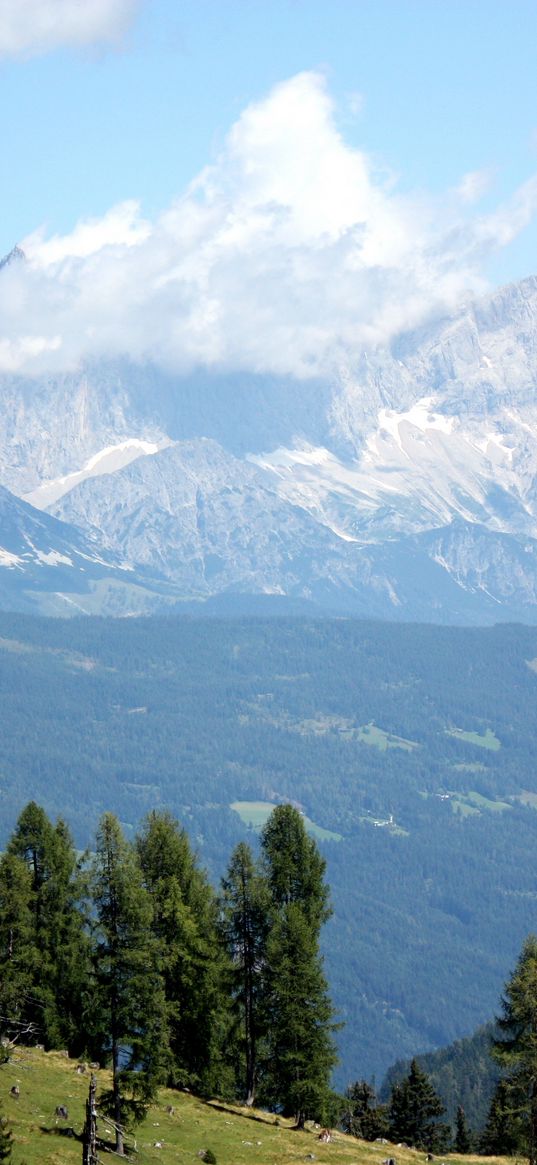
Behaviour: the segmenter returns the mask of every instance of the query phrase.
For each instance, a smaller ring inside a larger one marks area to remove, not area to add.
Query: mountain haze
[[[537,279],[531,278],[461,308],[457,314],[396,338],[389,347],[364,352],[355,368],[341,358],[329,377],[298,380],[203,370],[184,378],[128,360],[87,364],[78,371],[32,378],[4,374],[0,381],[0,482],[12,493],[90,538],[103,558],[128,567],[129,580],[115,584],[112,608],[109,589],[90,584],[87,610],[135,612],[222,595],[270,594],[312,602],[322,611],[452,622],[492,622],[499,619],[537,620]],[[22,567],[10,601],[24,609],[28,579]],[[45,579],[32,600],[45,612],[54,609]],[[73,562],[73,582],[59,580],[54,591],[66,595],[79,587]],[[5,545],[4,569],[13,570]]]

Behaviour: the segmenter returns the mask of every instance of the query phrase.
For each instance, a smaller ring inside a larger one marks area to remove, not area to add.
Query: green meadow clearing
[[[292,1165],[313,1160],[319,1165],[380,1165],[387,1157],[396,1156],[397,1165],[421,1165],[425,1160],[425,1153],[383,1144],[369,1143],[335,1132],[331,1143],[323,1144],[318,1140],[318,1128],[311,1126],[302,1131],[293,1130],[291,1122],[267,1112],[214,1102],[204,1102],[187,1093],[163,1089],[144,1121],[128,1139],[130,1147],[129,1159],[141,1165],[199,1165],[201,1151],[211,1149],[219,1165]],[[13,1131],[13,1165],[80,1165],[82,1158],[81,1138],[90,1073],[79,1074],[76,1063],[59,1052],[46,1053],[33,1049],[18,1048],[11,1062],[1,1068],[0,1095],[3,1109]],[[449,1155],[442,1158],[446,1165],[491,1165],[504,1159]],[[102,1139],[98,1154],[102,1162],[114,1157],[104,1122],[99,1122],[97,1131]],[[98,1082],[97,1107],[100,1088],[110,1086],[110,1075],[105,1069],[96,1073]],[[57,1119],[55,1111],[60,1104],[68,1109],[68,1120]],[[18,1100],[11,1096],[10,1089],[16,1083],[21,1091]]]

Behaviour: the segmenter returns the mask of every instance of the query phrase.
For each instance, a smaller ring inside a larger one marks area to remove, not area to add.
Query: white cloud
[[[264,100],[248,107],[231,130],[218,160],[202,172],[185,194],[154,222],[145,221],[134,201],[115,207],[102,220],[79,223],[70,235],[48,239],[39,231],[22,242],[29,262],[9,264],[0,274],[0,317],[5,323],[5,366],[27,371],[71,367],[87,356],[129,355],[132,359],[151,359],[179,373],[199,365],[299,376],[331,374],[343,358],[351,362],[367,346],[385,343],[397,332],[417,325],[485,288],[482,264],[493,249],[509,242],[528,222],[537,209],[537,177],[518,189],[510,202],[488,215],[477,215],[449,190],[444,198],[400,195],[392,180],[377,174],[368,155],[347,145],[336,128],[332,102],[321,75],[305,72],[276,87]]]
[[[490,169],[483,169],[469,172],[464,175],[457,188],[456,192],[462,201],[466,203],[473,203],[479,201],[489,188],[493,178],[493,174]]]
[[[84,221],[77,225],[71,235],[64,237],[56,235],[47,240],[42,228],[26,239],[25,247],[37,257],[39,264],[45,268],[69,258],[86,258],[110,246],[119,247],[130,247],[142,242],[151,235],[151,225],[140,218],[140,204],[131,200],[110,209],[103,218]]]
[[[0,0],[0,57],[39,55],[63,46],[90,46],[102,43],[119,41],[131,22],[139,5],[139,0]]]

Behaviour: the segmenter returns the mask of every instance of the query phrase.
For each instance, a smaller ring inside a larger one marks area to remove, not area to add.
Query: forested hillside
[[[500,1074],[500,1067],[491,1054],[494,1039],[498,1034],[496,1025],[492,1022],[481,1027],[471,1036],[456,1041],[451,1045],[418,1057],[421,1069],[425,1072],[444,1103],[448,1121],[455,1122],[458,1106],[463,1107],[469,1126],[474,1130],[483,1130],[490,1105]],[[393,1085],[404,1078],[409,1068],[409,1062],[399,1061],[392,1066],[387,1073],[379,1093],[380,1099],[387,1103]]]
[[[378,1078],[392,1062],[466,1035],[495,1013],[498,997],[525,934],[536,927],[537,784],[533,756],[537,725],[537,629],[512,625],[479,630],[327,620],[37,620],[6,614],[0,617],[0,689],[4,716],[0,786],[4,842],[22,807],[31,797],[68,822],[80,847],[89,844],[102,811],[116,812],[128,837],[149,808],[168,806],[184,825],[214,880],[223,873],[232,848],[244,837],[252,841],[274,805],[290,800],[301,809],[325,856],[335,910],[324,931],[326,968],[336,1009],[346,1025],[338,1037],[342,1057],[339,1084],[375,1072]]]

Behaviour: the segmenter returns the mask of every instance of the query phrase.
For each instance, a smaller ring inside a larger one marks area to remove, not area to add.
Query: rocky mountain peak
[[[8,266],[14,263],[26,260],[25,252],[17,245],[15,245],[10,252],[0,259],[0,269]]]
[[[331,379],[302,382],[241,374],[176,376],[125,362],[89,364],[77,372],[40,378],[0,377],[0,484],[98,543],[131,571],[131,609],[225,594],[272,593],[317,603],[321,608],[396,618],[489,621],[500,618],[537,618],[537,278],[529,278],[486,297],[366,355]]]

